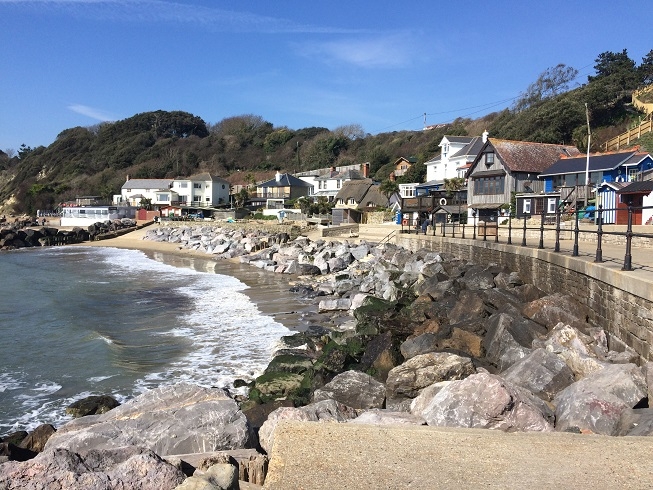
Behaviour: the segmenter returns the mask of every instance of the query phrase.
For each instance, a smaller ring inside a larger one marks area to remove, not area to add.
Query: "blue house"
[[[586,168],[589,172],[589,192],[595,192],[595,189],[604,183],[619,182],[634,182],[641,179],[641,174],[653,167],[653,158],[647,153],[640,152],[636,149],[631,151],[601,154],[590,154],[589,163],[586,155],[570,158],[561,158],[539,175],[539,178],[544,180],[544,191],[548,193],[559,191],[561,195],[561,200],[570,203],[593,199],[592,195],[586,196]]]

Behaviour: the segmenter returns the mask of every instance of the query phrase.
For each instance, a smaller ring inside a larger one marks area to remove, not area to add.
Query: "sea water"
[[[290,331],[282,324],[261,311],[245,292],[249,287],[235,277],[214,273],[215,261],[191,261],[192,267],[178,267],[167,263],[160,255],[157,261],[140,251],[109,248],[81,247],[52,247],[0,253],[0,436],[15,430],[29,430],[44,422],[59,426],[69,419],[64,408],[74,401],[93,394],[109,394],[123,401],[157,386],[185,381],[203,386],[227,387],[237,378],[251,379],[262,371],[268,363],[274,344]]]

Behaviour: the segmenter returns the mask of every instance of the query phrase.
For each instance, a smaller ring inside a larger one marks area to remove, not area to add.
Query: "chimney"
[[[362,173],[364,178],[368,178],[369,176],[369,162],[367,162],[362,164]]]
[[[489,135],[489,133],[486,129],[482,134],[482,142],[485,143],[486,143]]]
[[[281,181],[282,175],[281,173],[277,171],[275,177],[276,181],[279,182]]]
[[[126,175],[126,181],[129,181],[130,180],[130,176],[128,175]]]

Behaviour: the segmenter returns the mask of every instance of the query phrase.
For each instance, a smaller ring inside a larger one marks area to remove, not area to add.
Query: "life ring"
[[[445,198],[441,198],[439,201],[439,203],[442,207],[443,206],[447,204],[447,200]]]
[[[410,221],[406,218],[403,218],[402,221],[402,226],[408,226],[409,222]]]

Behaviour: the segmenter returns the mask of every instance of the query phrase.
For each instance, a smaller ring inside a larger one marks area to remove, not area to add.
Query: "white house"
[[[328,201],[333,201],[345,182],[364,179],[368,177],[369,169],[369,163],[364,163],[345,166],[328,168],[295,174],[295,176],[311,185],[313,187],[308,197],[317,198],[321,196],[327,197]]]
[[[425,163],[426,169],[426,182],[443,183],[445,179],[451,179],[457,177],[464,177],[467,170],[478,154],[483,144],[487,141],[488,134],[486,130],[481,137],[453,136],[444,136],[439,144],[441,148],[441,154]]]
[[[208,172],[193,175],[187,178],[178,178],[174,179],[170,190],[178,196],[177,203],[173,200],[170,204],[176,204],[184,206],[205,207],[214,207],[229,204],[229,195],[230,191],[229,182],[219,177],[212,176]]]
[[[114,204],[123,203],[138,207],[143,199],[149,199],[153,207],[157,208],[174,205],[181,205],[199,207],[214,207],[229,204],[229,183],[224,179],[212,176],[208,173],[200,173],[187,178],[167,179],[132,179],[128,177],[126,182],[122,185],[121,194],[114,196]]]
[[[169,205],[171,201],[177,199],[176,194],[171,196],[172,179],[131,179],[127,175],[127,181],[121,186],[121,195],[115,195],[113,200],[114,204],[127,204],[137,207],[140,205],[142,199],[149,199],[153,206],[158,206]]]

